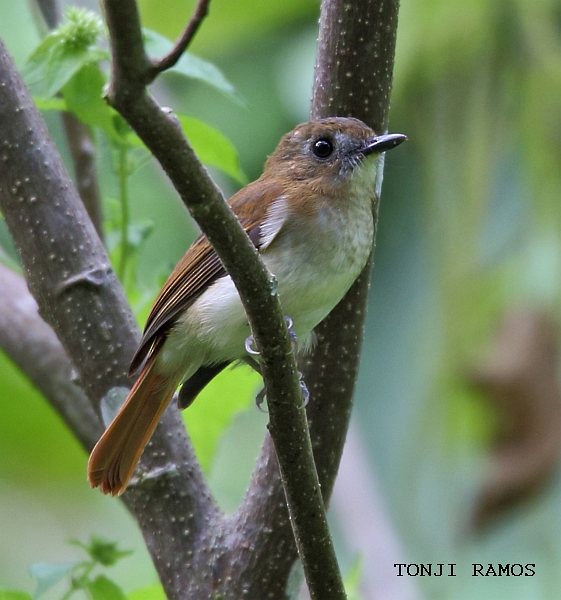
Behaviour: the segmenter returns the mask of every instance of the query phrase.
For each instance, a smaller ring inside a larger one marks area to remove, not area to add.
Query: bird
[[[374,232],[373,209],[377,187],[381,185],[381,154],[408,139],[402,134],[377,134],[363,122],[353,117],[329,117],[302,123],[283,136],[272,154],[266,160],[262,175],[233,195],[228,202],[268,269],[276,277],[278,298],[297,340],[298,352],[304,354],[313,343],[313,330],[341,300],[363,269],[371,252]],[[154,301],[138,348],[131,362],[130,374],[139,373],[123,404],[93,449],[88,462],[89,484],[107,494],[120,495],[125,491],[143,451],[154,432],[162,414],[179,386],[178,407],[186,408],[210,380],[231,363],[250,360],[245,342],[252,333],[235,285],[206,237],[202,235],[197,238],[174,268]]]

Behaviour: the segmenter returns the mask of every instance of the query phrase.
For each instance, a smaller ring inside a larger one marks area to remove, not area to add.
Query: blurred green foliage
[[[453,0],[401,0],[390,129],[409,135],[410,142],[387,159],[372,289],[355,413],[405,555],[391,562],[458,562],[458,577],[416,579],[421,595],[431,599],[556,599],[560,588],[561,524],[561,488],[557,474],[541,492],[478,537],[465,535],[473,498],[486,472],[485,456],[497,421],[485,399],[468,385],[466,375],[482,357],[503,313],[513,306],[526,305],[547,311],[559,323],[561,288],[561,5],[558,0],[475,0],[467,4]],[[308,116],[319,1],[268,2],[212,0],[211,11],[191,49],[194,54],[216,65],[236,90],[237,102],[199,81],[171,74],[153,90],[166,105],[228,138],[240,154],[239,164],[229,147],[227,175],[214,170],[225,163],[224,154],[208,162],[227,193],[235,190],[245,174],[252,180],[281,134]],[[128,591],[151,585],[156,580],[143,544],[128,514],[114,501],[87,490],[84,455],[53,412],[4,356],[0,356],[0,391],[4,400],[0,436],[0,532],[0,583],[15,588],[33,589],[25,568],[38,561],[67,562],[76,558],[65,542],[70,538],[86,539],[93,534],[119,538],[119,546],[136,549],[124,568],[117,564],[112,578]],[[242,495],[267,419],[252,406],[260,380],[243,368],[218,377],[184,415],[198,453],[223,506],[232,511]],[[130,211],[126,238],[133,248],[125,283],[141,323],[160,284],[196,233],[160,170],[131,143],[126,175]],[[121,221],[120,180],[110,136],[99,136],[100,174],[115,263],[120,261]],[[40,39],[28,10],[7,0],[0,0],[0,35],[21,67]],[[173,39],[192,10],[193,1],[141,0],[144,26]],[[533,578],[474,578],[469,575],[471,562],[529,562],[538,565]],[[349,570],[354,560],[352,542],[341,537],[338,549]],[[46,114],[53,135],[67,156],[55,113]],[[2,252],[14,257],[5,229],[0,221]],[[62,100],[80,108],[68,86]],[[88,85],[97,81],[89,66]],[[105,111],[98,118],[110,128]]]

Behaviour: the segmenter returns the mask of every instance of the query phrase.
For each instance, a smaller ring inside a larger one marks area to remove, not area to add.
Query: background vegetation
[[[555,408],[561,399],[557,394],[545,410],[540,394],[543,360],[512,383],[496,375],[494,341],[506,316],[517,310],[506,326],[507,332],[540,319],[533,340],[552,335],[551,363],[557,367],[557,325],[560,315],[561,227],[561,5],[553,0],[478,1],[474,2],[402,0],[390,128],[408,134],[411,142],[388,157],[368,321],[352,431],[366,453],[367,466],[345,491],[349,505],[370,489],[380,494],[385,522],[399,541],[389,562],[458,562],[456,578],[421,578],[395,593],[431,598],[556,598],[561,582],[561,489],[555,441],[545,457],[538,440],[561,439],[561,424]],[[86,457],[51,409],[0,353],[0,388],[3,416],[0,425],[0,585],[33,590],[27,569],[32,563],[75,561],[79,551],[67,540],[104,536],[135,552],[116,565],[110,575],[130,591],[154,583],[155,574],[133,521],[119,503],[90,491],[85,480]],[[191,51],[218,64],[242,99],[237,103],[203,84],[169,76],[160,90],[175,108],[214,125],[235,143],[246,178],[254,179],[281,134],[308,116],[319,1],[290,0],[280,3],[214,0],[211,14]],[[254,408],[251,394],[259,384],[253,375],[241,370],[226,375],[211,387],[184,416],[215,491],[225,507],[234,507],[242,495],[267,419]],[[196,233],[184,210],[153,163],[144,160],[130,178],[131,224],[152,224],[129,269],[127,283],[140,321],[163,279]],[[27,5],[0,0],[0,35],[21,67],[39,40],[36,15]],[[365,571],[381,572],[387,557],[348,534],[347,517],[334,497],[339,552],[349,570],[361,554]],[[190,13],[193,2],[143,0],[144,25],[173,38]],[[109,227],[118,228],[118,178],[110,146],[100,137],[101,184]],[[470,578],[471,563],[536,563],[535,577]],[[536,456],[534,470],[512,490],[502,456],[517,464],[522,446],[526,456]],[[372,542],[378,534],[379,508],[361,515]],[[513,335],[510,347],[518,357],[532,344]],[[9,260],[13,252],[1,221],[2,251]],[[54,137],[62,141],[57,115],[47,114]],[[528,433],[529,423],[542,409],[550,416]],[[226,191],[236,190],[236,180],[218,175]],[[513,432],[510,420],[514,411],[523,425]],[[497,434],[509,433],[507,451]],[[489,495],[494,482],[500,482],[498,496]],[[510,496],[523,496],[524,502],[510,503]]]

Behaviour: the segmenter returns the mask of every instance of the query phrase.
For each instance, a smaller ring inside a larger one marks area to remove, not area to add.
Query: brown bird
[[[239,191],[230,199],[229,204],[258,250],[266,266],[278,281],[278,295],[284,314],[290,316],[300,352],[305,352],[311,342],[313,328],[322,321],[342,298],[363,269],[369,255],[373,239],[373,205],[376,187],[381,185],[378,155],[407,139],[401,134],[376,135],[373,130],[357,119],[333,117],[300,124],[281,139],[275,151],[268,159],[261,177]],[[93,488],[99,486],[104,493],[121,494],[126,488],[144,448],[152,435],[164,410],[180,383],[179,408],[187,407],[207,383],[231,362],[246,359],[245,341],[251,334],[246,316],[234,284],[207,239],[201,236],[194,242],[172,272],[156,299],[147,321],[143,337],[131,365],[131,373],[140,372],[123,405],[92,451],[88,465],[88,477]]]

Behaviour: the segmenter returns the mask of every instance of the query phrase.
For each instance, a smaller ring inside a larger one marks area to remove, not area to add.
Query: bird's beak
[[[364,147],[360,151],[364,156],[374,153],[381,153],[394,148],[401,144],[403,142],[407,140],[407,136],[400,134],[386,134],[377,136],[368,141]]]

